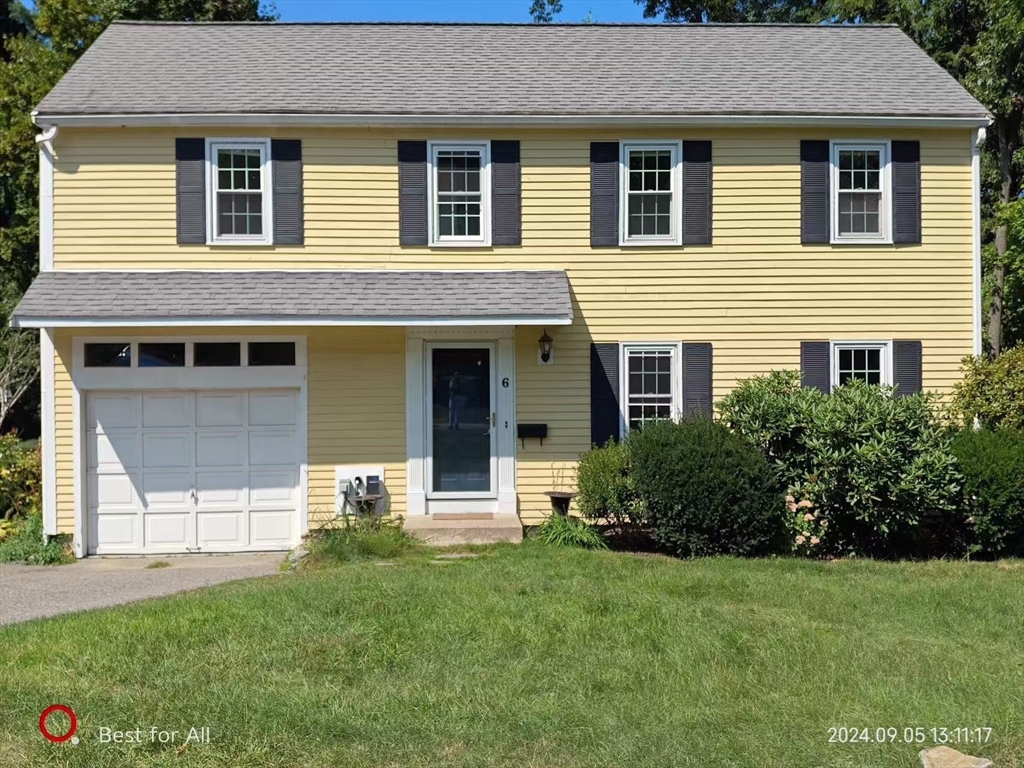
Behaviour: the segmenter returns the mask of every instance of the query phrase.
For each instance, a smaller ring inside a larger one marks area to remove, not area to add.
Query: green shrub
[[[976,417],[985,429],[1024,429],[1024,345],[1004,352],[993,360],[974,357],[965,358],[963,362],[963,379],[955,385],[952,406],[953,412],[963,426],[971,426]]]
[[[630,458],[628,441],[618,443],[610,440],[605,446],[595,448],[582,454],[576,470],[577,494],[575,501],[582,516],[590,521],[609,525],[620,530],[631,524],[640,525],[644,523],[643,508],[639,505],[634,481],[630,474]]]
[[[632,434],[629,439],[633,478],[655,542],[672,554],[683,557],[725,554],[747,556],[765,555],[780,551],[786,540],[784,501],[776,486],[776,477],[763,455],[742,438],[718,423],[705,419],[678,422],[655,422]]]
[[[607,545],[601,534],[594,528],[581,519],[556,513],[548,517],[546,521],[538,527],[536,534],[537,539],[543,543],[558,546],[591,549],[606,549]]]
[[[964,478],[964,495],[966,507],[971,517],[971,539],[975,551],[989,557],[1024,557],[1024,430],[979,431],[966,430],[956,435],[952,446]]]
[[[26,516],[30,510],[41,510],[41,470],[40,451],[38,445],[27,446],[22,444],[14,433],[0,436],[0,518],[9,519]]]
[[[390,560],[408,553],[419,547],[419,542],[404,531],[400,522],[378,514],[354,517],[343,517],[341,527],[325,527],[314,532],[308,545],[309,555],[300,562],[303,568],[316,568],[366,560]]]
[[[955,554],[960,539],[956,532],[966,516],[958,507],[961,480],[935,398],[926,394],[894,398],[891,387],[869,386],[858,381],[851,382],[827,396],[819,392],[799,392],[798,373],[779,373],[742,382],[719,406],[725,423],[763,450],[778,466],[778,476],[794,499],[790,503],[796,538],[811,533],[800,525],[807,514],[818,514],[815,553],[833,555],[853,554],[885,557]],[[792,509],[802,501],[811,508]]]
[[[53,565],[71,562],[75,559],[70,551],[66,536],[53,537],[48,541],[44,541],[42,516],[38,510],[31,510],[23,517],[12,521],[12,528],[0,542],[0,562],[20,562],[41,565]]]

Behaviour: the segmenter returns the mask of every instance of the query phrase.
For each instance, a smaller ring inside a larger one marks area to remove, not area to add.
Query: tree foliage
[[[563,8],[561,0],[533,0],[529,12],[534,23],[540,23],[549,24],[553,22],[556,16],[562,12]]]

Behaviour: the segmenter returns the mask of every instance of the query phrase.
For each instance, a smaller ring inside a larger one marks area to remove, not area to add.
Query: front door
[[[495,345],[475,342],[433,344],[427,345],[427,484],[428,496],[434,498],[493,498],[497,497],[496,474],[496,438]]]

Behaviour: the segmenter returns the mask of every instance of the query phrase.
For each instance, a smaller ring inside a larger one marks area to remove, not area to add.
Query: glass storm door
[[[495,496],[496,442],[495,418],[494,345],[468,343],[463,345],[428,346],[428,433],[429,495],[435,498],[486,497]]]

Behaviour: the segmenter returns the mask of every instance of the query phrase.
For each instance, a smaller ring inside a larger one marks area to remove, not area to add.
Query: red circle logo
[[[39,729],[44,738],[54,743],[62,743],[71,739],[74,735],[77,729],[77,718],[74,712],[69,706],[57,704],[48,707],[41,713],[39,721]],[[47,728],[46,721],[49,716],[56,712],[64,712],[70,719],[70,728],[66,734],[62,735],[56,735],[51,733]]]

